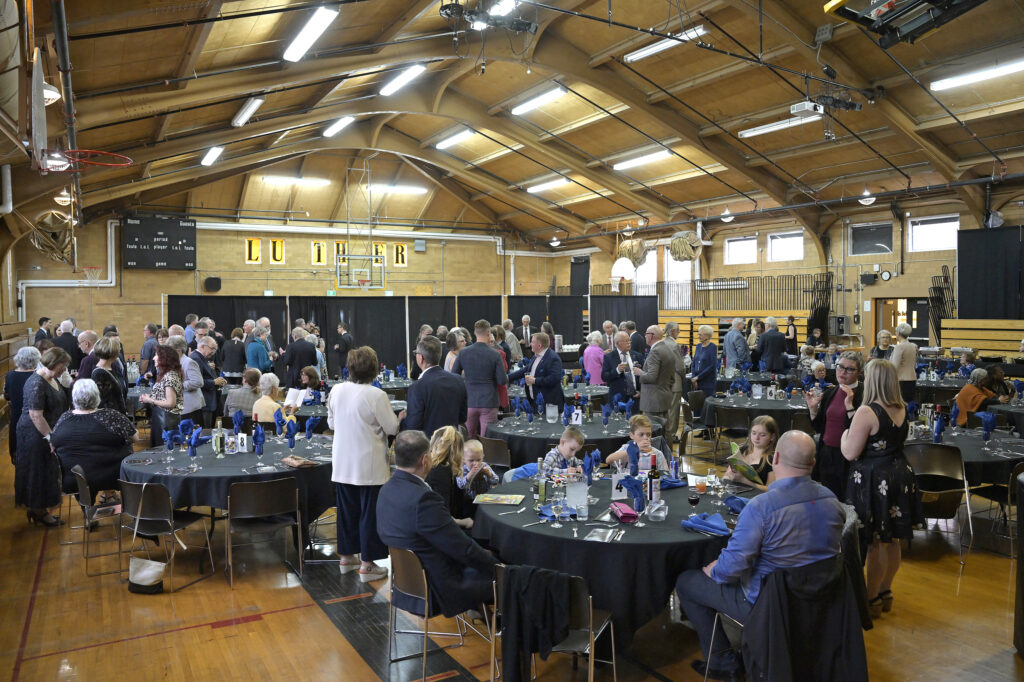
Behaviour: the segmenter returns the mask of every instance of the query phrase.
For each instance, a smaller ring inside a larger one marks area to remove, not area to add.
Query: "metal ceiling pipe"
[[[67,149],[78,149],[75,122],[74,96],[72,85],[67,26],[63,0],[51,0],[51,12],[54,31],[55,46],[62,87],[62,96],[65,118],[65,133],[67,141]],[[77,244],[74,227],[77,213],[79,221],[81,217],[82,195],[79,172],[74,170],[71,174],[74,198],[70,208],[72,243],[72,261],[73,271],[78,271],[77,252]]]

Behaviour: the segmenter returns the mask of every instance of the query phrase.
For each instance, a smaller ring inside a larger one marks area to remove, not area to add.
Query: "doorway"
[[[894,298],[892,299],[875,299],[876,321],[876,332],[885,329],[893,333],[897,325],[907,322],[912,328],[910,339],[920,346],[929,346],[929,304],[927,298]]]

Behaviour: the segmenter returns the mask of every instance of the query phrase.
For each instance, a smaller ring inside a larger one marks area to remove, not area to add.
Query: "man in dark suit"
[[[287,368],[287,376],[286,383],[287,387],[299,389],[303,388],[300,375],[303,368],[308,366],[317,367],[318,363],[316,355],[316,348],[304,338],[309,334],[299,326],[292,330],[292,342],[282,356],[282,362]]]
[[[635,322],[631,321],[627,321],[626,325],[630,338],[631,350],[641,354],[641,356],[646,356],[650,349],[646,341],[645,335],[639,332],[636,328]]]
[[[51,319],[47,317],[41,317],[38,321],[39,326],[34,338],[35,341],[52,338],[48,326]]]
[[[535,402],[537,392],[543,395],[544,403],[558,405],[560,409],[565,399],[562,387],[563,369],[561,359],[550,347],[550,340],[547,334],[539,332],[533,335],[531,342],[531,348],[534,355],[530,363],[508,375],[509,384],[525,377],[526,389],[526,397]]]
[[[767,372],[776,373],[787,371],[785,355],[786,348],[786,336],[779,332],[776,318],[768,316],[765,320],[766,331],[757,339],[757,350],[765,364]]]
[[[481,319],[474,324],[475,343],[462,349],[457,356],[452,367],[452,373],[464,375],[468,398],[467,433],[470,440],[486,433],[487,424],[496,422],[499,404],[498,385],[507,385],[508,379],[504,364],[498,351],[490,346],[491,334],[491,325],[487,320]]]
[[[602,379],[609,388],[609,400],[617,394],[621,395],[624,400],[638,396],[639,384],[633,371],[634,367],[642,367],[643,357],[630,349],[630,339],[628,334],[624,331],[615,332],[614,338],[615,350],[605,354],[602,367]]]
[[[463,378],[438,367],[442,351],[442,345],[436,337],[428,335],[420,339],[415,351],[415,360],[421,371],[420,377],[409,386],[407,394],[407,408],[406,417],[401,426],[401,430],[421,430],[430,438],[437,429],[445,426],[457,427],[465,422],[467,417],[467,391]]]
[[[208,336],[198,337],[196,349],[189,356],[197,364],[203,383],[201,390],[205,404],[202,410],[203,428],[211,428],[213,424],[213,415],[217,412],[219,388],[227,383],[225,379],[218,377],[210,366],[210,361],[217,353],[217,342]]]
[[[79,347],[78,340],[74,333],[74,323],[70,320],[64,320],[59,327],[59,333],[53,340],[54,344],[62,349],[70,355],[71,359],[67,370],[77,372],[84,354]]]
[[[430,614],[440,612],[450,617],[490,602],[493,596],[492,583],[496,559],[474,541],[456,525],[442,498],[427,485],[424,478],[430,470],[429,442],[422,431],[401,431],[394,440],[396,471],[380,490],[376,510],[378,535],[386,545],[411,551],[416,554],[425,571],[431,598]],[[423,614],[423,603],[396,591],[394,606],[413,613]]]
[[[334,349],[338,354],[340,363],[337,372],[338,377],[342,374],[342,370],[347,366],[347,358],[349,351],[354,348],[354,343],[353,338],[349,332],[348,324],[342,320],[337,327],[337,332],[339,336],[339,343],[334,345]]]
[[[515,329],[515,335],[521,347],[524,357],[531,357],[532,353],[531,348],[531,341],[534,334],[538,331],[537,328],[530,325],[531,317],[525,314],[522,318],[522,325]]]

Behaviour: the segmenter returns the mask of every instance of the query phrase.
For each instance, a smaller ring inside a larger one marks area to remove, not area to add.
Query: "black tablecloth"
[[[1019,462],[1024,461],[1024,440],[1010,436],[1003,432],[997,432],[992,435],[993,448],[1001,444],[1004,457],[993,452],[987,452],[983,449],[985,444],[979,429],[960,431],[954,436],[948,428],[943,434],[943,444],[953,445],[959,448],[964,462],[965,473],[971,486],[994,483],[1006,485],[1014,467]],[[918,442],[932,442],[928,441],[907,440],[908,444]]]
[[[1014,426],[1018,434],[1024,434],[1024,406],[1014,406],[1007,404],[988,406],[987,410],[999,414],[1005,414],[1010,425]]]
[[[519,419],[509,418],[488,424],[485,436],[491,438],[498,438],[508,443],[512,467],[517,467],[545,456],[550,449],[548,442],[557,442],[566,428],[560,420],[554,424],[549,424],[542,419],[535,418],[531,425],[523,416]],[[606,433],[600,414],[595,414],[593,423],[579,425],[585,437],[584,451],[591,452],[597,447],[605,457],[617,450],[629,439],[628,430],[628,421],[616,413],[610,418]],[[658,424],[653,424],[653,435],[657,436],[663,428]],[[529,429],[537,429],[535,433],[523,433]]]
[[[198,447],[197,463],[201,468],[193,473],[184,474],[165,473],[168,466],[162,460],[168,454],[165,448],[154,448],[136,453],[122,462],[121,477],[125,480],[138,483],[160,483],[167,487],[176,508],[188,506],[208,506],[219,509],[226,509],[229,490],[232,483],[272,480],[288,477],[294,477],[298,484],[300,508],[304,525],[308,526],[328,508],[335,506],[335,493],[331,478],[332,466],[329,460],[313,468],[293,469],[278,465],[279,470],[263,473],[255,473],[257,461],[255,454],[232,454],[220,459],[214,458],[211,443]],[[275,437],[268,436],[264,448],[263,465],[272,464],[291,453],[286,443],[277,443]],[[293,453],[304,457],[321,456],[330,458],[330,438],[316,438],[329,446],[306,450],[307,443],[304,438],[298,438]],[[190,463],[187,453],[177,448],[172,454],[175,460],[169,465],[177,469],[185,469]],[[133,460],[152,459],[152,464],[137,463]],[[252,468],[253,473],[244,472],[242,468]]]
[[[604,385],[586,385],[581,383],[575,389],[571,383],[562,391],[567,399],[572,399],[577,392],[581,396],[587,396],[595,406],[603,403],[608,394],[608,387]],[[522,397],[525,395],[525,388],[516,383],[508,387],[509,398]]]
[[[716,390],[723,392],[728,391],[733,382],[739,378],[745,378],[752,384],[760,384],[765,385],[771,383],[774,379],[784,388],[791,382],[795,381],[795,377],[791,375],[776,374],[757,372],[749,372],[745,374],[738,373],[731,378],[721,373],[717,375],[716,382]]]
[[[960,377],[949,377],[935,381],[927,380],[917,380],[916,385],[916,396],[918,404],[929,403],[945,403],[952,399],[966,383],[966,378]]]
[[[771,416],[776,422],[781,433],[791,429],[793,413],[798,412],[808,413],[805,401],[802,395],[795,395],[791,400],[769,400],[765,398],[760,399],[737,396],[730,398],[715,397],[706,399],[704,404],[703,417],[704,424],[710,427],[714,427],[716,423],[714,412],[714,406],[744,408],[747,412],[750,420],[763,415]]]
[[[303,405],[299,407],[295,414],[300,423],[304,423],[305,418],[316,416],[326,418],[328,409],[326,405],[319,404],[317,405]],[[406,401],[391,400],[390,403],[393,411],[397,414],[408,407]]]
[[[503,562],[538,566],[561,571],[586,578],[596,607],[612,612],[618,643],[628,643],[637,629],[660,613],[666,606],[679,574],[688,569],[700,568],[717,558],[728,539],[711,537],[682,529],[679,522],[692,512],[687,500],[687,488],[663,491],[662,496],[669,506],[668,518],[662,523],[647,522],[643,529],[620,523],[627,531],[621,541],[606,543],[583,540],[584,536],[596,526],[578,525],[578,539],[572,537],[572,522],[563,521],[563,528],[555,529],[546,524],[522,528],[525,524],[535,522],[538,516],[529,510],[521,514],[497,515],[515,508],[503,505],[478,505],[472,535],[497,552]],[[589,509],[591,521],[609,505],[611,492],[610,479],[594,481],[590,493],[600,500]],[[533,506],[529,480],[519,480],[497,488],[491,492],[526,495],[523,504]],[[713,512],[711,496],[703,495],[696,512]]]
[[[140,409],[141,404],[139,400],[140,397],[144,391],[143,389],[136,386],[128,389],[126,396],[126,405],[130,413],[132,414]],[[148,387],[144,392],[149,392]]]

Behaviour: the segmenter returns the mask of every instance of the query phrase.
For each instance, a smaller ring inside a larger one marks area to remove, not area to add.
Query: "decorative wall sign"
[[[324,241],[311,241],[311,264],[315,266],[323,266],[327,265],[327,243]]]
[[[347,241],[335,241],[335,258],[336,264],[344,265],[348,265],[348,259],[344,257],[348,255],[348,245]]]
[[[373,266],[380,266],[384,264],[386,256],[387,244],[382,242],[375,242],[372,244]]]
[[[258,265],[262,263],[261,238],[245,238],[245,263]]]
[[[281,265],[285,264],[285,239],[270,239],[270,254],[269,263]]]
[[[408,264],[407,259],[407,244],[403,243],[395,243],[392,245],[393,253],[393,267],[407,267]]]

